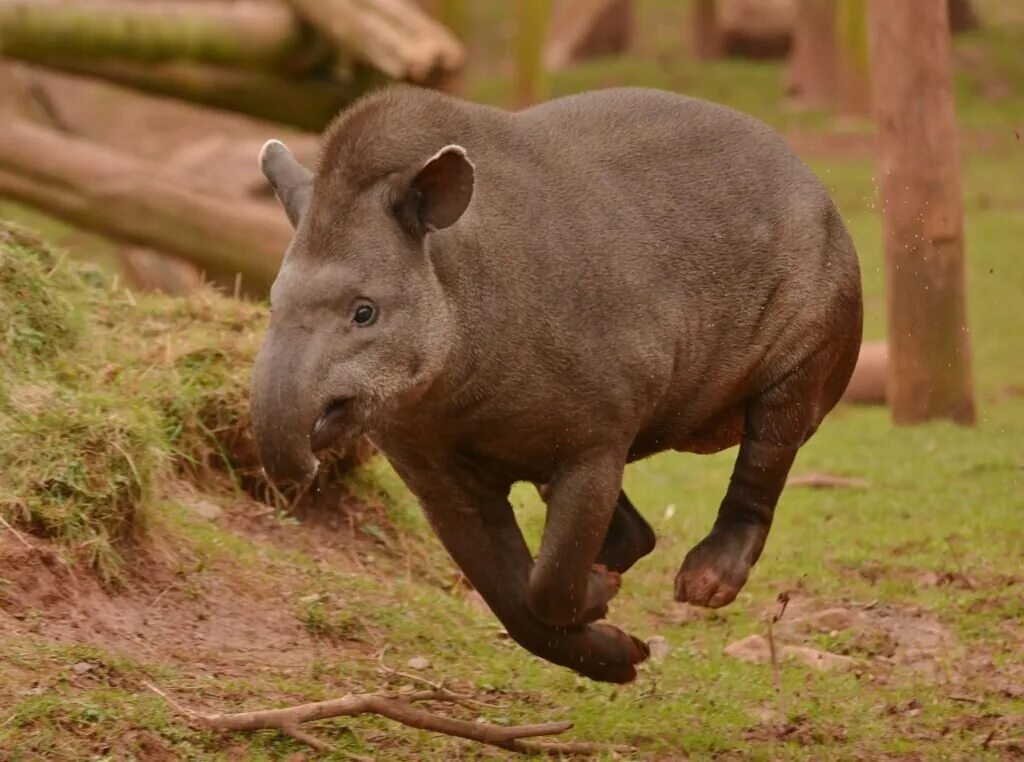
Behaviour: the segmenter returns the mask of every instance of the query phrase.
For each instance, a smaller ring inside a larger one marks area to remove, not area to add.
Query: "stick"
[[[164,692],[151,683],[144,682],[145,687],[162,697],[171,707],[197,724],[213,730],[246,732],[267,729],[277,730],[320,751],[331,751],[331,747],[319,738],[300,729],[301,724],[330,718],[374,714],[388,718],[407,726],[471,740],[504,749],[523,753],[568,754],[586,754],[607,751],[630,751],[632,747],[582,742],[533,742],[526,739],[562,733],[573,727],[571,722],[554,722],[515,726],[504,726],[482,722],[473,722],[447,717],[416,707],[414,703],[423,701],[458,702],[461,698],[445,690],[422,691],[399,697],[382,693],[355,694],[336,699],[281,708],[229,714],[203,715],[177,704]]]
[[[784,591],[778,595],[777,600],[780,605],[779,612],[767,620],[767,637],[769,648],[774,690],[777,696],[778,706],[781,718],[783,722],[787,716],[785,697],[783,691],[777,651],[773,631],[773,625],[782,619],[789,601],[789,594]]]
[[[34,546],[29,543],[1,514],[0,517],[0,523],[9,531],[27,548],[34,551]]]
[[[948,535],[945,539],[948,547],[959,570],[960,575],[964,583],[969,589],[974,590],[976,589],[974,585],[966,573],[963,563],[950,538]]]

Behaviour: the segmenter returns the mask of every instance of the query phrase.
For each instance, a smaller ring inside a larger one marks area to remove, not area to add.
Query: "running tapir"
[[[327,130],[317,172],[306,169],[277,140],[266,143],[260,162],[296,231],[271,292],[271,321],[254,369],[251,413],[265,471],[274,481],[308,484],[318,470],[317,452],[368,434],[417,498],[446,549],[514,639],[534,654],[599,681],[628,682],[647,653],[645,644],[602,620],[626,570],[655,547],[655,535],[621,489],[624,465],[666,449],[707,454],[740,445],[733,474],[711,531],[686,556],[675,579],[675,599],[702,606],[721,607],[735,599],[763,548],[793,458],[844,392],[858,355],[862,326],[860,273],[854,246],[824,187],[775,132],[752,118],[711,103],[653,89],[610,89],[562,98],[515,113],[462,101],[434,91],[400,85],[366,97],[343,112]],[[537,559],[527,549],[507,496],[517,480],[541,486],[548,514]]]

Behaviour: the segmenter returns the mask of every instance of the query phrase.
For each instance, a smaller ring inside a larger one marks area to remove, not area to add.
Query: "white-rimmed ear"
[[[259,155],[259,164],[262,171],[269,181],[282,205],[293,227],[297,227],[309,204],[313,182],[313,173],[296,160],[284,144],[277,140],[269,140],[263,146]]]
[[[463,146],[451,144],[442,148],[426,162],[410,183],[406,198],[400,207],[404,223],[415,233],[430,232],[446,228],[457,222],[469,205],[473,195],[475,170]]]

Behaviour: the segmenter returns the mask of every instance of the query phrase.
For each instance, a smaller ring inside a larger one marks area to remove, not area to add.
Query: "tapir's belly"
[[[679,417],[669,416],[638,434],[630,450],[629,459],[634,461],[668,449],[699,454],[709,454],[718,452],[740,444],[744,427],[744,412],[742,403],[723,410],[696,427],[683,423]]]

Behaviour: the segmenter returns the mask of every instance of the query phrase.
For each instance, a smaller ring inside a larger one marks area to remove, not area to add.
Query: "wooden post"
[[[853,115],[871,115],[871,92],[869,70],[869,49],[867,35],[866,0],[835,0],[837,25],[836,32],[837,43],[836,76],[836,104],[841,112]]]
[[[693,0],[691,7],[690,32],[692,56],[698,60],[707,60],[722,57],[724,50],[724,46],[717,16],[716,0]]]
[[[799,99],[804,105],[817,108],[828,107],[835,103],[837,83],[837,25],[835,0],[797,0],[792,53],[787,71],[787,90]]]
[[[964,262],[963,206],[952,83],[951,44],[946,0],[916,0],[912,3],[887,0],[868,0],[873,96],[878,132],[878,166],[886,251],[889,353],[888,397],[896,424],[909,424],[945,417],[966,425],[975,421],[969,334],[967,326]]]
[[[551,8],[551,0],[516,0],[516,41],[515,70],[513,99],[516,107],[525,108],[547,98],[547,85],[545,68],[543,64],[543,50]]]

